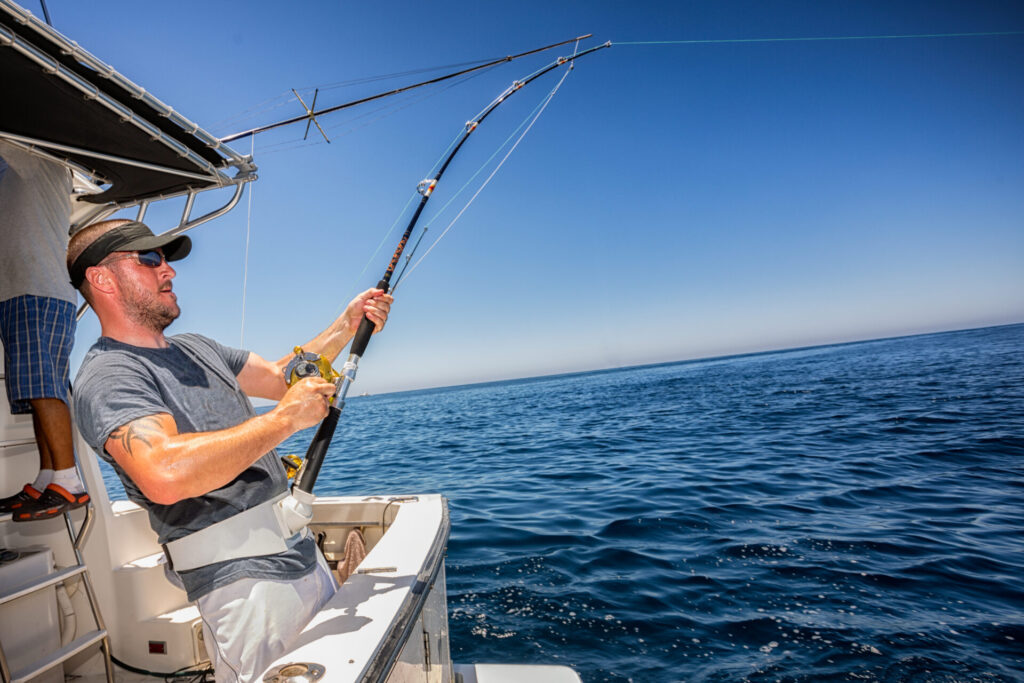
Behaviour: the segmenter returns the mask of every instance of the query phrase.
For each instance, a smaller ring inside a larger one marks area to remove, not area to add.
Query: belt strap
[[[229,518],[164,545],[164,551],[171,568],[176,571],[186,571],[228,560],[277,554],[289,549],[288,541],[303,534],[304,530],[297,533],[293,532],[283,518],[281,502],[289,496],[285,494],[238,513]]]

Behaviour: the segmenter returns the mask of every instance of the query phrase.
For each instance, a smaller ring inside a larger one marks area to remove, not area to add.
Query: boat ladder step
[[[107,630],[94,630],[75,639],[59,649],[48,654],[45,658],[22,669],[12,673],[11,683],[21,683],[26,682],[35,677],[56,666],[94,645],[104,640],[107,636]]]
[[[115,568],[115,571],[129,571],[134,570],[147,569],[160,566],[166,563],[164,552],[161,550],[154,553],[146,555],[124,563],[119,567]]]
[[[79,575],[91,610],[96,629],[76,638],[67,644],[49,653],[40,660],[12,672],[3,648],[0,642],[0,682],[5,683],[20,683],[31,679],[91,647],[99,644],[102,652],[107,683],[114,683],[114,674],[107,631],[98,607],[86,564],[82,555],[82,546],[93,521],[94,509],[91,502],[85,505],[85,515],[80,528],[76,532],[69,510],[63,513],[65,524],[76,560],[76,565],[54,572],[48,572],[19,586],[4,591],[0,596],[0,605],[45,589]]]
[[[192,623],[202,618],[197,607],[194,603],[190,603],[179,608],[153,617],[150,621],[174,623]]]
[[[74,566],[52,573],[43,576],[4,592],[0,593],[0,604],[7,603],[48,587],[55,585],[85,572],[87,566]]]

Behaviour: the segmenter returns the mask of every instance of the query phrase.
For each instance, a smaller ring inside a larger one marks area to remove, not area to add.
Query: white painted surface
[[[570,667],[542,665],[475,664],[463,665],[455,664],[455,672],[462,675],[464,683],[581,683],[579,676]]]
[[[38,474],[39,468],[39,454],[34,439],[24,443],[8,443],[0,446],[0,497],[6,497],[20,491],[26,483],[32,482]],[[0,394],[5,393],[0,388]]]
[[[304,630],[294,648],[276,661],[271,668],[291,662],[308,662],[321,664],[327,668],[325,679],[337,683],[358,680],[377,654],[379,646],[409,600],[443,520],[443,501],[439,495],[419,496],[417,501],[391,504],[399,509],[393,523],[381,540],[369,553],[357,570]]]
[[[57,616],[55,590],[52,586],[0,606],[0,640],[11,671],[17,671],[41,660],[60,647],[60,638]],[[20,548],[21,558],[0,565],[0,591],[10,590],[53,572],[53,553],[47,548]],[[58,666],[32,679],[34,683],[62,683],[64,679],[63,669]]]
[[[34,443],[34,433],[30,414],[11,415],[9,401],[5,386],[0,391],[0,445],[23,443],[29,442]],[[5,375],[5,360],[2,343],[0,346],[0,385]],[[12,482],[4,481],[3,488],[8,489]],[[4,491],[0,491],[0,498],[9,494]]]
[[[6,388],[0,388],[0,445],[35,443],[35,439],[31,414],[12,415]],[[35,467],[38,471],[38,461]],[[4,489],[8,488],[5,483]],[[0,380],[1,385],[4,380]]]

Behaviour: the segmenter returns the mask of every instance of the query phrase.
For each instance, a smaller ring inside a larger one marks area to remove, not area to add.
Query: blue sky
[[[302,112],[290,93],[367,77],[501,56],[585,33],[619,44],[582,59],[514,154],[446,237],[400,289],[391,322],[366,353],[355,391],[372,393],[1023,321],[1024,312],[1024,36],[638,46],[620,43],[646,41],[1024,31],[1024,10],[1018,2],[752,2],[212,3],[77,2],[49,0],[54,27],[210,131],[221,136]],[[448,89],[424,91],[373,114],[376,104],[322,120],[333,144],[301,144],[302,125],[255,139],[260,178],[252,195],[226,217],[194,231],[194,254],[180,266],[176,286],[184,315],[169,331],[200,331],[232,345],[240,342],[247,222],[250,232],[244,346],[274,358],[316,333],[354,293],[377,282],[398,236],[370,259],[385,231],[459,129],[510,82],[551,61],[571,46],[503,66]],[[561,75],[554,72],[509,100],[475,133],[438,187],[425,215],[428,222],[539,103]],[[409,82],[413,77],[321,90],[317,106],[327,106]],[[91,313],[80,327],[76,360],[99,332]],[[438,233],[473,194],[475,184],[435,221]],[[165,230],[181,208],[149,212],[154,229]],[[248,139],[232,145],[248,153]]]

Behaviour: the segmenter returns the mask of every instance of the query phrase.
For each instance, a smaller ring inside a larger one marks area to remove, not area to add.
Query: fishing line
[[[532,128],[560,88],[571,71],[568,67],[562,77],[545,98],[539,110],[519,137],[491,173],[466,204],[417,261],[406,271],[405,267],[399,278],[392,290],[393,293],[403,281],[414,271],[445,236],[494,177]]]
[[[356,283],[360,280],[388,240],[411,205],[419,196],[418,192],[413,191],[410,195],[406,203],[400,211],[395,220],[387,230],[378,244],[374,251],[367,260],[356,279]],[[462,135],[461,129],[452,139],[450,143],[438,157],[431,169],[429,175],[433,175],[451,150],[458,142]]]
[[[274,111],[297,101],[293,94],[289,92],[280,94],[257,103],[246,109],[213,123],[208,129],[215,130],[233,128],[264,113]]]
[[[433,67],[428,67],[375,76],[371,76],[332,83],[308,86],[297,89],[305,91],[317,88],[321,90],[335,89],[355,85],[394,79],[400,77],[432,72],[436,71],[490,63],[500,58],[488,58]]]
[[[492,58],[411,70],[318,85],[303,86],[295,89],[303,93],[317,89],[322,91],[387,80],[407,76],[454,68],[484,64],[494,61]],[[212,124],[211,129],[218,129],[237,126],[261,114],[276,110],[299,101],[290,90],[261,101],[233,115]]]
[[[413,191],[391,225],[385,232],[374,251],[366,260],[363,267],[355,279],[355,288],[359,282],[390,237],[412,204],[419,196],[418,192]],[[452,139],[450,143],[438,157],[431,169],[429,175],[433,175],[437,169],[462,136],[462,129]],[[335,317],[339,314],[344,305],[340,304],[335,311]],[[422,239],[422,234],[416,244]]]
[[[1024,31],[1006,31],[1002,32],[941,33],[931,34],[866,35],[847,36],[768,38],[714,39],[678,40],[646,41],[631,41],[613,42],[615,46],[635,45],[673,45],[696,44],[747,43],[792,42],[839,41],[856,40],[936,38],[1010,36],[1024,35]]]
[[[426,68],[416,69],[331,83],[298,87],[297,90],[303,93],[317,89],[323,91],[386,80],[435,71],[487,63],[494,60],[492,58]],[[233,115],[213,123],[210,128],[214,130],[237,125],[254,118],[258,115],[278,109],[299,101],[290,90],[261,101]]]
[[[436,90],[428,90],[424,94],[411,96],[407,99],[405,104],[395,105],[387,105],[350,119],[344,122],[328,126],[329,131],[340,127],[346,123],[354,121],[379,111],[385,111],[389,106],[393,106],[394,110],[372,120],[361,126],[355,127],[338,135],[340,136],[347,135],[355,130],[363,128],[370,124],[417,103],[427,100],[487,73],[497,67],[490,67],[486,70],[475,72]]]
[[[397,226],[412,204],[419,196],[414,192],[410,194],[409,198],[394,221],[382,237],[374,251],[366,261],[363,267],[355,279],[358,284],[384,245],[391,236]],[[336,309],[336,315],[341,309],[344,303]]]
[[[483,171],[529,121],[529,127],[533,124],[561,86],[567,76],[574,68],[580,40],[577,40],[566,72],[556,85],[495,150],[441,208],[433,217],[431,222],[435,222],[447,209]],[[403,280],[407,272],[410,274],[415,268],[447,233],[476,197],[490,181],[530,128],[527,128],[480,188],[413,267],[409,269],[410,263],[430,227],[429,223],[423,227],[411,249],[405,257],[403,265],[397,276],[393,292]],[[491,107],[517,87],[514,83],[487,107]],[[537,74],[545,70],[542,68],[527,77],[523,82],[527,82]],[[488,108],[484,108],[474,119],[478,118]],[[432,168],[430,175],[435,172]]]
[[[535,115],[539,115],[539,111],[545,104],[546,99],[542,99],[533,109],[495,150],[439,210],[435,213],[430,222],[435,223],[456,200],[475,180],[530,121]],[[429,224],[423,228],[414,245],[405,258],[405,262],[396,279],[396,288],[401,281],[412,258],[415,254],[426,232],[429,228]],[[428,175],[432,175],[436,169],[436,164],[435,166]],[[456,137],[453,145],[461,135],[461,131]],[[451,144],[445,154],[451,149]]]
[[[421,82],[379,93],[315,111],[307,110],[305,114],[230,135],[220,138],[220,143],[226,143],[249,135],[253,135],[280,127],[286,126],[351,107],[363,104],[375,100],[393,96],[403,92],[433,84],[527,56],[541,52],[585,38],[590,38],[590,34],[537,48],[451,73],[440,76]]]
[[[395,220],[385,232],[373,252],[368,258],[356,279],[356,286],[366,272],[390,237],[411,205],[419,196],[418,192],[414,191],[410,195],[406,203],[400,211]],[[453,148],[463,136],[464,128],[460,128],[448,145],[438,156],[435,162],[430,169],[428,176],[433,176]],[[506,140],[462,187],[438,212],[435,216],[440,215],[502,149],[515,134],[515,130]],[[455,84],[447,86],[445,90],[465,81],[487,72],[482,71],[470,75]],[[413,247],[413,254],[422,240],[427,228],[425,227]],[[528,116],[516,130],[522,127],[529,118]],[[338,306],[336,313],[340,312],[342,306]],[[405,265],[408,265],[409,258],[406,258]],[[400,274],[398,280],[402,279]]]
[[[464,77],[435,91],[429,91],[424,94],[410,94],[405,98],[352,117],[342,122],[326,126],[327,130],[333,131],[343,126],[380,112],[384,113],[363,123],[336,134],[332,133],[334,139],[340,138],[362,129],[412,106],[456,87],[487,71],[481,71]],[[310,146],[325,144],[322,139],[306,140],[300,140],[296,138],[264,147],[263,155]]]
[[[432,222],[436,221],[447,209],[483,171],[527,123],[535,114],[539,116],[539,110],[546,106],[546,100],[542,99],[523,120],[453,195],[433,216]],[[429,224],[424,227],[412,248],[405,258],[405,262],[396,279],[396,286],[402,279],[404,273],[429,228]],[[462,135],[461,130],[442,154],[438,161],[428,174],[430,177],[434,174],[442,160]],[[580,41],[578,39],[574,46],[574,52],[569,64],[568,71],[573,71]],[[492,102],[489,106],[506,95],[515,86],[513,85]],[[552,97],[561,84],[561,80],[552,90],[547,97]],[[486,108],[477,114],[477,118],[484,112]]]
[[[438,211],[434,216],[434,222],[448,208],[483,171],[513,139],[519,132],[545,104],[545,100],[543,98],[522,121],[468,179]]]
[[[351,341],[347,360],[339,372],[330,367],[330,363],[315,354],[316,362],[311,362],[301,347],[296,347],[296,355],[289,364],[293,369],[285,372],[291,381],[300,381],[304,377],[329,374],[335,384],[334,400],[308,447],[305,460],[292,488],[292,509],[298,519],[311,519],[314,499],[313,490],[342,413],[347,395],[356,377],[359,363],[367,348],[375,328],[374,323],[364,315]],[[393,255],[376,288],[390,292],[392,277],[420,217],[434,190],[453,160],[469,138],[492,112],[510,96],[541,76],[579,58],[611,46],[610,41],[569,57],[561,57],[525,80],[515,81],[510,89],[473,120],[468,122],[459,139],[433,177],[422,180],[417,187],[422,197],[400,239]],[[503,160],[502,164],[517,146],[518,140]],[[536,118],[524,132],[523,137],[531,128]],[[320,366],[327,363],[328,374]],[[564,73],[559,86],[567,77]],[[484,185],[493,177],[493,172]]]
[[[254,196],[254,183],[248,183],[249,187],[248,206],[246,229],[245,251],[243,273],[243,285],[241,309],[240,348],[244,348],[244,335],[246,304],[247,282],[249,252],[251,228],[253,196]],[[252,136],[250,159],[254,158],[254,154],[255,136]]]
[[[436,92],[424,94],[416,93],[383,105],[379,107],[354,116],[341,122],[326,126],[327,130],[333,131],[341,127],[382,112],[384,113],[361,124],[339,133],[332,133],[335,139],[349,135],[391,115],[438,94],[444,90]],[[264,155],[269,151],[276,152],[316,145],[327,144],[321,139],[307,140],[295,138],[270,145],[264,148]],[[445,90],[458,84],[458,83],[445,87]]]
[[[432,220],[436,221],[446,210],[465,190],[490,163],[512,140],[535,114],[539,115],[538,110],[546,106],[546,100],[543,98],[536,106],[495,150],[453,195],[436,213]],[[561,84],[561,80],[552,90],[547,97],[551,97]],[[574,47],[573,60],[578,52],[579,40]],[[568,70],[572,71],[575,65],[575,61],[570,61]],[[428,175],[432,175],[436,169],[435,166]],[[452,144],[459,139],[457,135]],[[407,258],[411,259],[412,254]],[[447,154],[447,149],[444,154]]]

